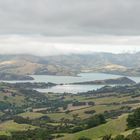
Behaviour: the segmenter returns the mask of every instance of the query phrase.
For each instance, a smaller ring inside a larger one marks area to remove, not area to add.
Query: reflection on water
[[[42,92],[46,92],[61,93],[71,93],[75,94],[79,92],[85,92],[90,90],[97,89],[103,87],[103,85],[58,85],[51,88],[45,89],[36,89],[37,91]]]

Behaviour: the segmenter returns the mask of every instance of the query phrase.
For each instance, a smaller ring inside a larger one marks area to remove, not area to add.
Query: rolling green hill
[[[66,135],[64,138],[57,139],[60,140],[79,140],[77,139],[83,136],[90,138],[93,140],[100,140],[101,138],[102,137],[106,135],[109,135],[110,134],[114,136],[122,133],[125,132],[126,127],[127,129],[126,122],[127,115],[123,115],[121,116],[117,119],[111,120],[107,122],[107,123],[94,128],[93,128],[83,131],[73,134]]]

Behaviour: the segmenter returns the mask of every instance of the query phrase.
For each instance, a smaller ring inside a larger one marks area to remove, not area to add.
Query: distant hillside
[[[115,74],[136,76],[140,76],[140,53],[130,54],[128,53],[122,54],[102,53],[92,53],[94,54],[82,55],[68,55],[52,56],[42,57],[27,55],[0,55],[0,72],[20,74],[26,75],[31,74],[41,74],[60,75],[71,75],[75,76],[77,74],[81,72],[99,72]]]
[[[18,81],[23,80],[33,80],[35,79],[29,76],[16,74],[6,73],[0,73],[0,80],[10,81],[15,80],[20,80]]]
[[[101,80],[89,81],[83,82],[71,83],[74,84],[78,84],[82,85],[86,84],[87,86],[87,84],[92,85],[111,85],[109,84],[113,85],[114,84],[115,85],[120,84],[118,85],[123,84],[136,84],[136,82],[126,77],[119,77],[121,78],[109,79]]]

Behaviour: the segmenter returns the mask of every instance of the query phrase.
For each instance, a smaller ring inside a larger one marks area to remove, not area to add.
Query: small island
[[[32,82],[34,83],[30,82],[27,82],[23,83],[15,83],[9,84],[16,88],[19,88],[24,89],[22,88],[27,89],[41,89],[50,88],[57,85],[57,84],[49,82],[45,83],[46,82]]]
[[[116,85],[125,84],[123,85],[128,84],[136,84],[136,82],[126,77],[121,77],[113,79],[98,80],[90,81],[80,82],[72,83],[70,84],[74,84],[77,85],[75,84],[84,85]]]

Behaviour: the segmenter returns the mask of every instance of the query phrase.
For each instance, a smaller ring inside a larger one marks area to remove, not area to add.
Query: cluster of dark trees
[[[125,113],[131,113],[132,112],[131,107],[125,106],[120,108],[116,110],[103,111],[105,112],[103,114],[106,119],[111,118],[113,119],[116,118],[121,115]]]
[[[86,137],[82,136],[84,137],[81,137],[77,140],[92,140],[90,138]]]
[[[105,117],[101,114],[96,114],[98,115],[95,115],[87,120],[87,128],[90,128],[95,127],[102,124],[106,123]]]
[[[47,130],[45,129],[41,129],[39,128],[37,129],[25,131],[13,132],[12,131],[11,136],[0,136],[0,140],[52,140],[54,137],[49,134],[51,133]]]
[[[134,113],[129,115],[127,119],[127,124],[128,128],[131,128],[129,129],[134,128],[140,127],[140,108],[139,108],[135,110]]]
[[[87,119],[83,120],[80,121],[79,119],[79,123],[75,125],[75,126],[70,129],[71,130],[70,133],[74,133],[84,130],[98,126],[102,124],[106,123],[106,121],[105,117],[101,114],[96,114],[98,115],[95,115]]]
[[[1,101],[0,102],[0,110],[3,111],[6,109],[11,108],[11,104],[7,102]]]
[[[133,85],[124,85],[120,86],[122,85],[118,86],[105,86],[96,90],[88,91],[89,92],[77,93],[80,95],[87,95],[85,96],[100,94],[105,94],[103,95],[110,93],[117,93],[128,94],[126,93],[132,94],[133,99],[135,96],[138,96],[139,98],[140,94],[139,96],[140,88],[140,84],[135,84]]]
[[[94,110],[88,110],[83,113],[88,114],[93,114],[97,112]]]
[[[31,120],[29,118],[25,118],[20,116],[15,116],[13,119],[13,121],[19,124],[31,124]]]
[[[89,105],[94,106],[95,104],[95,103],[91,101],[89,102],[84,102],[74,101],[72,104],[72,106],[80,106]]]
[[[82,106],[86,105],[86,102],[82,102],[76,101],[72,103],[72,106]]]

